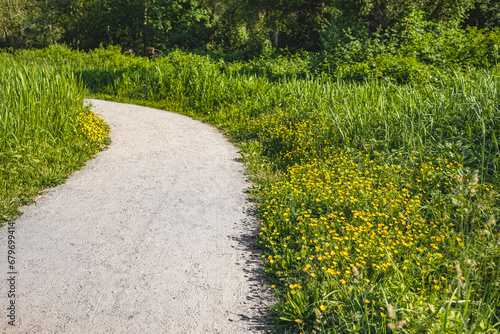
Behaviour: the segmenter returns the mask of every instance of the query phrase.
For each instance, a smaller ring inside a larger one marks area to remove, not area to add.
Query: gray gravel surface
[[[104,115],[111,126],[112,144],[59,186],[44,192],[34,205],[22,207],[23,214],[15,223],[15,327],[8,325],[9,290],[7,254],[7,226],[0,229],[1,270],[4,276],[0,298],[2,310],[0,333],[250,333],[267,331],[269,291],[263,284],[259,252],[255,248],[258,226],[245,192],[248,186],[237,151],[217,129],[181,115],[138,106],[91,100],[97,113]]]

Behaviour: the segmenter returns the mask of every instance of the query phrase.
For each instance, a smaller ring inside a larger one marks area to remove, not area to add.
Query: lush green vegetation
[[[84,87],[71,72],[44,63],[18,62],[10,55],[0,53],[0,128],[0,225],[7,220],[15,218],[18,214],[18,206],[29,203],[40,190],[60,183],[72,172],[83,165],[91,156],[105,145],[107,140],[107,125],[83,106]]]
[[[17,204],[24,203],[42,187],[56,183],[105,144],[106,126],[82,107],[83,85],[93,96],[148,105],[177,111],[219,126],[239,145],[254,185],[251,192],[258,205],[263,262],[278,299],[274,309],[278,333],[496,333],[500,327],[500,233],[497,221],[500,214],[499,69],[500,52],[499,7],[495,2],[466,0],[454,1],[274,1],[35,1],[18,0],[3,4],[10,10],[0,11],[1,46],[11,48],[0,56],[0,108],[2,191],[1,220],[15,216]],[[85,53],[55,45],[39,50],[15,50],[27,46],[46,46],[56,40],[84,50],[101,47]],[[70,6],[74,14],[67,18],[65,6]],[[177,47],[195,52],[171,51]],[[46,17],[54,17],[50,27]]]
[[[274,307],[278,332],[373,333],[407,332],[458,333],[493,333],[499,327],[500,235],[496,220],[499,215],[499,184],[500,148],[498,141],[500,119],[499,100],[500,79],[497,67],[488,69],[436,70],[430,76],[403,84],[389,76],[359,82],[340,80],[327,74],[311,75],[308,56],[241,63],[227,63],[177,51],[154,61],[122,54],[118,48],[99,49],[87,54],[54,47],[46,50],[18,52],[20,58],[44,62],[71,69],[95,95],[111,99],[128,101],[176,110],[219,126],[238,143],[254,183],[252,194],[259,206],[258,213],[262,220],[259,242],[263,251],[263,261],[279,300]]]

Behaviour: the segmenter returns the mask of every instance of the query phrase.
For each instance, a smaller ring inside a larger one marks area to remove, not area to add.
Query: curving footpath
[[[237,151],[217,129],[181,115],[138,106],[91,100],[97,113],[104,115],[111,126],[112,145],[68,178],[66,183],[49,190],[39,197],[36,204],[22,208],[24,215],[15,221],[16,262],[15,287],[15,327],[8,324],[9,290],[7,254],[7,227],[0,228],[0,263],[4,278],[1,293],[1,333],[222,333],[235,334],[267,331],[267,306],[270,300],[269,292],[263,285],[258,251],[254,248],[258,225],[252,215],[252,205],[248,202],[245,191],[248,187],[242,164],[236,162]]]

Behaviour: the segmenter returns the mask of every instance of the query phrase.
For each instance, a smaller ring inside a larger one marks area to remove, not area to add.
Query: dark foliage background
[[[362,44],[374,39],[380,42],[380,36],[390,37],[391,41],[405,37],[411,19],[455,29],[473,27],[480,29],[496,29],[500,21],[500,3],[493,0],[444,0],[440,1],[394,0],[289,0],[82,0],[2,0],[0,4],[0,47],[15,50],[21,48],[41,48],[56,43],[63,43],[74,49],[90,50],[101,46],[120,45],[123,50],[139,55],[152,56],[168,52],[176,48],[233,60],[245,60],[258,56],[268,56],[276,53],[306,51],[326,54],[331,57],[348,41],[356,40]]]

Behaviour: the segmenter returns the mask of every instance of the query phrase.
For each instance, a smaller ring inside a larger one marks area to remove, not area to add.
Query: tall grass
[[[60,183],[69,173],[83,164],[104,141],[97,143],[82,131],[83,122],[88,121],[89,112],[83,109],[84,87],[72,73],[45,63],[19,62],[12,56],[0,53],[0,133],[0,210],[0,223],[17,216],[17,207],[30,202],[40,189]]]

